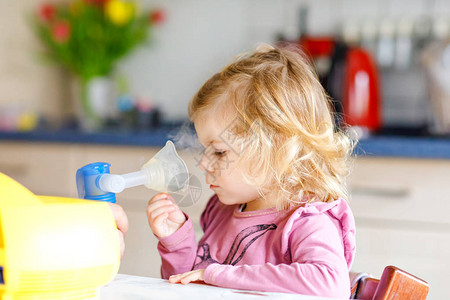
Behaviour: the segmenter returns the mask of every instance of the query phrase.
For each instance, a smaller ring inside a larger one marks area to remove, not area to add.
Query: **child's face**
[[[204,113],[193,122],[200,142],[205,148],[200,159],[199,164],[200,169],[206,172],[206,182],[210,187],[218,196],[221,202],[227,205],[240,204],[247,203],[259,199],[259,194],[255,186],[245,183],[243,176],[246,167],[245,162],[238,164],[237,163],[241,149],[237,149],[236,141],[231,133],[228,129],[232,128],[233,122],[220,121],[223,119],[214,114]]]

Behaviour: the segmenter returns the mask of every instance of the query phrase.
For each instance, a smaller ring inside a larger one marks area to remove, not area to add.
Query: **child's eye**
[[[225,155],[226,151],[215,151],[214,154],[219,157],[220,157],[224,155]]]

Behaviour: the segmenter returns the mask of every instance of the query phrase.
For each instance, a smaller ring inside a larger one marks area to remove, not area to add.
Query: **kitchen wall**
[[[27,23],[27,18],[31,14],[32,10],[39,2],[35,0],[20,0],[16,1],[2,1],[0,4],[0,109],[19,110],[26,110],[39,111],[47,115],[57,117],[64,108],[67,98],[63,89],[64,83],[64,79],[62,71],[57,68],[51,67],[39,62],[37,53],[40,47],[39,43],[34,37]]]
[[[165,1],[142,0],[142,6],[162,6],[167,12],[167,21],[154,30],[152,43],[136,51],[120,65],[118,72],[129,76],[131,91],[137,95],[151,96],[162,109],[166,118],[177,119],[187,117],[186,104],[203,82],[228,62],[235,54],[251,49],[259,42],[273,42],[277,34],[281,33],[289,39],[297,38],[299,33],[299,7],[307,4],[309,11],[306,28],[310,34],[324,34],[337,33],[345,20],[360,21],[370,19],[376,22],[387,19],[394,21],[402,18],[419,20],[425,16],[450,19],[450,5],[448,0],[280,0],[225,0],[209,1],[203,0]],[[4,1],[0,5],[0,108],[14,107],[39,111],[48,116],[57,118],[70,109],[68,86],[68,78],[57,68],[40,63],[37,56],[39,45],[26,23],[26,16],[42,1],[32,0]]]

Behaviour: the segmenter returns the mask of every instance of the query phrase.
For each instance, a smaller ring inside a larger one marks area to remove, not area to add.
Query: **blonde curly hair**
[[[204,84],[191,101],[188,108],[190,120],[193,121],[204,113],[221,112],[225,119],[233,120],[232,132],[241,139],[242,150],[239,157],[239,161],[251,162],[246,177],[247,182],[257,185],[263,198],[270,190],[270,196],[279,199],[277,208],[286,209],[292,204],[316,201],[330,202],[340,198],[348,199],[345,180],[349,172],[348,162],[354,143],[349,137],[336,128],[331,110],[331,102],[319,81],[311,65],[299,49],[277,48],[267,45],[261,45],[253,53],[240,55],[230,64],[221,71],[213,76]],[[256,182],[257,178],[264,178]]]

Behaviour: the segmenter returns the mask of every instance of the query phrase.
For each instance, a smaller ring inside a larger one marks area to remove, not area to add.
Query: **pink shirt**
[[[215,194],[209,201],[201,217],[201,224],[204,234],[197,246],[192,222],[189,218],[181,228],[167,238],[161,238],[158,247],[162,260],[161,275],[167,279],[170,275],[183,273],[195,269],[205,269],[204,281],[209,284],[229,288],[263,291],[295,293],[349,299],[350,293],[349,270],[353,260],[355,249],[355,227],[353,215],[345,200],[339,199],[330,203],[319,202],[308,204],[302,207],[288,211],[277,212],[275,208],[257,211],[241,212],[238,205],[227,206],[221,203]]]

